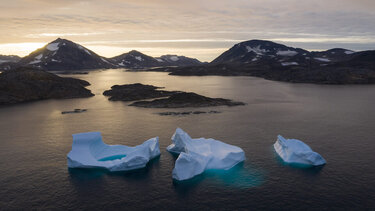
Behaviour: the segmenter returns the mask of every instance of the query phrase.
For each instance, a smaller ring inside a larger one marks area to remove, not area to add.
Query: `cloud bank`
[[[17,43],[39,43],[48,42],[58,37],[66,38],[96,48],[99,54],[106,56],[114,56],[118,51],[132,49],[148,49],[146,53],[156,56],[176,50],[180,54],[196,57],[208,62],[221,53],[221,49],[225,49],[240,41],[252,39],[268,39],[295,46],[310,49],[327,49],[333,47],[346,47],[356,50],[375,49],[375,1],[365,0],[318,0],[312,1],[290,0],[192,0],[188,1],[176,0],[88,0],[84,1],[76,0],[0,0],[0,44]],[[4,53],[4,48],[0,48],[0,53]]]

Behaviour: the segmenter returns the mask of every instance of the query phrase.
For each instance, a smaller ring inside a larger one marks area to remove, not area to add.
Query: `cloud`
[[[162,45],[173,49],[203,46],[208,49],[229,47],[240,40],[259,39],[269,39],[282,42],[296,43],[302,46],[312,46],[311,43],[319,43],[313,47],[325,48],[329,44],[340,44],[362,49],[365,43],[369,42],[369,48],[375,48],[372,44],[375,36],[375,1],[369,0],[318,0],[312,1],[290,0],[192,0],[188,1],[180,0],[90,0],[14,0],[10,1],[0,0],[0,43],[35,42],[49,42],[56,37],[62,37],[80,42],[90,42],[113,47],[123,48],[127,46],[144,48],[148,45],[159,49]]]
[[[29,34],[25,35],[25,37],[32,38],[49,37],[59,37],[76,36],[93,36],[97,35],[106,34],[103,32],[93,32],[89,33],[47,33],[33,34]]]

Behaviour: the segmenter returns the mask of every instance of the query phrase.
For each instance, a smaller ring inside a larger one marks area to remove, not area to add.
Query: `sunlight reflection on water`
[[[255,209],[338,209],[357,208],[362,210],[373,206],[374,202],[369,196],[375,195],[375,170],[372,165],[375,161],[373,154],[375,132],[374,128],[375,86],[336,86],[282,83],[249,77],[221,77],[217,76],[193,77],[170,76],[166,73],[128,72],[119,69],[91,72],[86,75],[70,75],[89,81],[89,87],[96,95],[90,98],[59,100],[47,100],[4,107],[0,107],[0,182],[0,206],[3,210],[28,208],[33,209],[101,209],[166,209],[230,209],[234,210],[250,208]],[[101,131],[105,143],[135,146],[155,136],[159,136],[161,156],[139,171],[113,173],[96,169],[68,169],[66,155],[71,150],[72,134],[91,131]],[[209,170],[185,183],[172,180],[175,158],[164,149],[171,143],[171,137],[178,126],[194,137],[213,138],[242,148],[245,152],[246,160],[228,171]],[[101,93],[114,85],[138,82],[164,87],[168,90],[190,91],[210,97],[220,97],[245,102],[246,106],[230,107],[223,106],[206,109],[218,111],[222,113],[179,116],[161,116],[155,113],[192,111],[192,108],[169,109],[153,109],[132,107],[126,102],[111,102]],[[277,156],[272,147],[278,134],[309,141],[309,145],[326,159],[328,164],[321,168],[302,169],[284,165]],[[77,108],[89,109],[82,113],[61,115],[61,111],[72,110]]]

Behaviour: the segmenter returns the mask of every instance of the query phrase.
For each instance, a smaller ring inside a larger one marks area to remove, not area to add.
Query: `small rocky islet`
[[[182,116],[189,115],[194,114],[192,115],[201,114],[217,114],[222,112],[219,111],[212,110],[210,111],[185,111],[179,112],[173,111],[163,112],[155,113],[160,115],[163,116]]]
[[[223,106],[233,106],[246,105],[243,103],[221,98],[213,98],[207,97],[191,92],[183,92],[174,94],[167,98],[157,99],[150,101],[138,101],[131,104],[128,106],[134,106],[148,108],[175,108],[196,107],[200,107]]]
[[[132,101],[150,99],[154,98],[167,97],[179,92],[173,91],[169,91],[159,90],[163,88],[164,87],[158,87],[151,85],[145,85],[138,83],[133,84],[117,85],[112,86],[110,90],[103,91],[103,95],[108,96],[109,96],[108,100],[115,101]]]
[[[116,85],[111,87],[111,90],[104,91],[103,95],[110,96],[109,100],[115,101],[119,100],[124,101],[137,101],[130,104],[129,106],[132,106],[148,108],[174,108],[197,107],[225,106],[234,106],[245,105],[245,103],[233,101],[228,99],[218,98],[212,98],[204,96],[191,92],[174,91],[170,91],[158,90],[162,87],[156,87],[151,85],[147,85],[136,83],[137,84]],[[146,100],[148,99],[154,99],[152,100]]]
[[[7,105],[31,101],[50,99],[58,99],[81,98],[90,97],[95,95],[91,91],[85,88],[91,84],[86,81],[78,79],[61,77],[45,71],[36,69],[23,67],[10,71],[6,71],[0,74],[0,105]]]

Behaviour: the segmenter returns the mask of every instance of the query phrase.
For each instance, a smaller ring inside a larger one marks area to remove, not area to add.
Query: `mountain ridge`
[[[299,48],[295,48],[269,41],[259,40],[250,40],[236,44],[220,55],[207,65],[180,67],[156,68],[149,71],[170,72],[171,75],[190,76],[221,75],[219,76],[253,76],[271,80],[299,83],[340,84],[370,84],[375,83],[375,51],[360,51],[356,52],[351,50],[339,48],[330,49],[325,51],[309,51]]]
[[[363,51],[356,52],[348,49],[339,48],[335,48],[324,51],[310,51],[300,48],[296,48],[265,40],[251,40],[238,43],[233,46],[209,63],[202,63],[197,60],[182,56],[172,55],[165,55],[158,57],[152,57],[135,50],[129,52],[115,57],[109,58],[102,57],[78,44],[60,38],[33,52],[16,63],[5,63],[7,69],[13,69],[24,65],[46,70],[70,70],[72,71],[86,69],[111,68],[125,68],[146,71],[156,71],[169,72],[173,75],[196,75],[200,76],[207,75],[238,76],[254,76],[272,80],[302,83],[345,84],[362,84],[375,83],[375,50]],[[52,66],[57,64],[62,63],[58,58],[68,58],[64,65],[60,66]],[[59,50],[70,44],[70,50]],[[54,57],[56,53],[59,57]]]
[[[96,69],[119,68],[141,69],[145,68],[169,66],[179,66],[196,65],[203,64],[199,60],[183,56],[171,55],[163,55],[159,57],[152,57],[135,50],[110,58],[103,57],[79,44],[66,39],[58,38],[57,39],[34,51],[22,58],[18,57],[18,59],[15,58],[11,61],[7,60],[0,64],[0,70],[8,70],[15,69],[19,67],[27,67],[50,71],[70,71]]]

